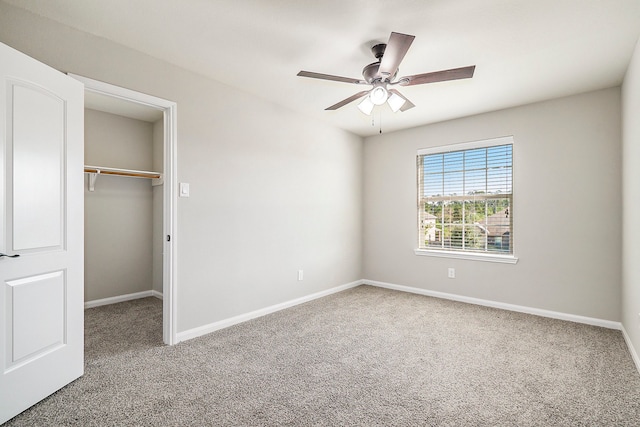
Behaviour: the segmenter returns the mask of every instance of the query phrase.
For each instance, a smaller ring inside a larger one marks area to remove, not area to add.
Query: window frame
[[[515,223],[511,215],[511,226],[510,230],[511,234],[511,253],[506,254],[481,251],[463,251],[452,249],[436,249],[420,248],[420,242],[421,218],[420,211],[421,207],[420,180],[421,174],[419,169],[420,165],[418,162],[421,156],[435,154],[444,154],[452,152],[463,151],[505,145],[511,145],[512,149],[511,167],[512,169],[511,180],[511,193],[509,196],[511,202],[510,211],[513,216],[514,179],[513,175],[514,165],[514,161],[513,150],[515,145],[513,136],[506,136],[496,138],[431,147],[418,150],[416,156],[416,186],[415,193],[417,197],[416,204],[416,222],[417,228],[415,233],[416,239],[416,247],[414,250],[415,255],[448,258],[515,264],[518,260],[515,254],[515,247],[513,241]]]

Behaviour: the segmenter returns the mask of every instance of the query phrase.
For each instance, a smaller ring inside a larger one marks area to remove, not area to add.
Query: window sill
[[[414,254],[421,256],[428,256],[444,258],[449,258],[471,260],[489,262],[500,263],[517,264],[518,258],[513,255],[487,254],[485,253],[460,252],[450,251],[443,251],[423,249],[414,249]]]

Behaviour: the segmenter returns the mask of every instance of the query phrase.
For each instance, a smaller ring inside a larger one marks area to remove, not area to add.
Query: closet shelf
[[[84,165],[84,172],[89,174],[89,191],[95,191],[95,184],[98,175],[111,175],[127,177],[152,179],[152,185],[163,185],[163,174],[159,172],[124,169],[107,167]]]

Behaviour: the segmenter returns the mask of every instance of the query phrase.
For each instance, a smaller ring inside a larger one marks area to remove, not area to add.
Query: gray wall
[[[90,192],[85,184],[85,302],[93,300],[151,290],[152,286],[152,223],[153,215],[152,192],[150,180],[110,176],[98,176],[94,191]],[[152,124],[137,120],[97,111],[85,109],[85,164],[99,166],[144,170],[150,170],[152,165]]]
[[[70,72],[178,102],[178,180],[191,183],[191,198],[177,198],[178,222],[177,296],[179,332],[361,279],[362,230],[362,139],[212,80],[92,35],[79,32],[0,2],[0,41],[62,71]],[[305,281],[297,282],[297,269],[304,269]]]
[[[620,90],[615,88],[466,118],[365,139],[364,244],[364,278],[424,289],[614,321],[620,321],[621,245],[621,179]],[[514,135],[514,247],[519,261],[516,265],[418,256],[413,253],[417,241],[416,151],[421,148],[506,136]],[[456,279],[447,279],[447,267],[456,267]]]
[[[622,322],[637,354],[640,355],[640,269],[638,265],[640,258],[640,228],[638,224],[640,208],[640,42],[636,47],[632,61],[626,75],[622,89],[623,111],[623,211],[623,257]]]

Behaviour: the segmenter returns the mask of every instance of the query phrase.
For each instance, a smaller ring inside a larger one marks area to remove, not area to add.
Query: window
[[[442,255],[461,254],[463,258],[482,258],[488,255],[516,260],[513,256],[513,229],[512,154],[513,140],[511,136],[491,140],[420,150],[417,157],[418,193],[418,254],[438,254]]]

